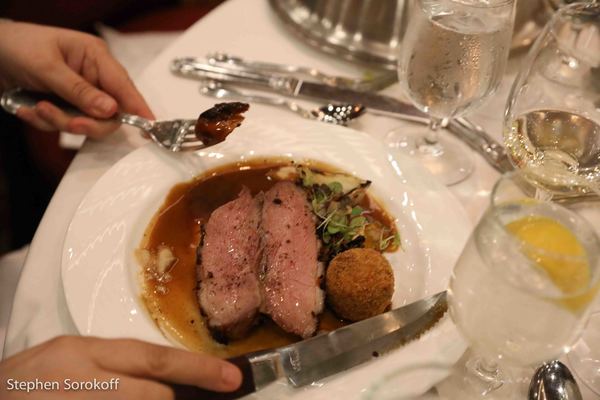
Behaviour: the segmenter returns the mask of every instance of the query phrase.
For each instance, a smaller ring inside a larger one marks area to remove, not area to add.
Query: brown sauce
[[[161,246],[168,246],[178,260],[169,272],[171,279],[165,283],[157,283],[148,272],[144,274],[145,288],[143,298],[152,317],[167,336],[179,342],[191,350],[227,357],[267,348],[277,347],[298,341],[299,337],[286,333],[266,317],[246,338],[223,345],[213,340],[204,324],[196,294],[196,249],[199,242],[201,225],[207,222],[210,215],[216,208],[236,198],[244,186],[248,187],[253,195],[267,190],[277,182],[267,174],[274,168],[294,164],[288,159],[259,159],[230,165],[211,171],[190,181],[174,186],[145,232],[140,248],[155,251]],[[331,331],[346,324],[326,308],[320,318],[319,327],[321,331]],[[395,231],[393,221],[373,199],[368,198],[364,208],[371,209],[375,218]],[[328,171],[337,172],[334,168],[318,163],[302,161],[302,164]],[[159,284],[167,290],[156,290]]]

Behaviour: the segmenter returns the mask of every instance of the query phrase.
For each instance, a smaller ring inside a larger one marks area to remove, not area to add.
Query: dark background
[[[59,132],[40,132],[22,123],[16,118],[0,110],[0,255],[30,242],[49,201],[61,178],[75,155],[75,151],[62,149],[58,145]],[[63,27],[94,33],[92,25],[98,21],[124,32],[184,30],[223,1],[219,0],[82,0],[0,0],[0,18],[4,18]]]

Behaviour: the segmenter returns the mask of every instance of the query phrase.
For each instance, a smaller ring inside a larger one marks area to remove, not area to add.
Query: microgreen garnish
[[[317,232],[323,243],[320,257],[322,261],[328,262],[339,253],[351,248],[367,246],[383,251],[389,248],[396,248],[399,244],[399,236],[369,215],[369,210],[365,210],[360,204],[370,183],[356,179],[355,184],[345,190],[343,183],[336,180],[324,180],[318,171],[313,171],[305,167],[299,167],[300,183],[307,191],[312,210],[319,220],[317,224]],[[370,228],[370,235],[365,231]],[[370,239],[373,235],[377,235]]]

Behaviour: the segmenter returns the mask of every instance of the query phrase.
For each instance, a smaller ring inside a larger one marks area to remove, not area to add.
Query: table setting
[[[132,339],[226,357],[242,369],[243,387],[227,394],[174,385],[176,398],[327,399],[592,399],[600,397],[600,228],[600,5],[596,2],[488,0],[418,0],[377,2],[274,0],[228,0],[175,39],[133,79],[158,120],[122,113],[113,117],[123,125],[103,140],[86,140],[55,192],[32,242],[16,292],[4,350],[5,358],[61,334]],[[10,113],[45,99],[73,116],[82,112],[60,99],[17,88],[2,94],[1,106]]]

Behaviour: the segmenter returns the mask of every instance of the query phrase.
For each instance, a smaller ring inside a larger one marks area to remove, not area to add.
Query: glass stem
[[[443,120],[438,118],[432,117],[431,116],[429,123],[429,128],[428,132],[425,136],[424,140],[427,145],[436,145],[438,142],[438,131],[441,125]]]
[[[500,388],[504,383],[504,376],[497,363],[483,357],[477,357],[469,360],[466,364],[467,371],[469,372],[484,384],[485,388],[481,394],[484,396]]]

